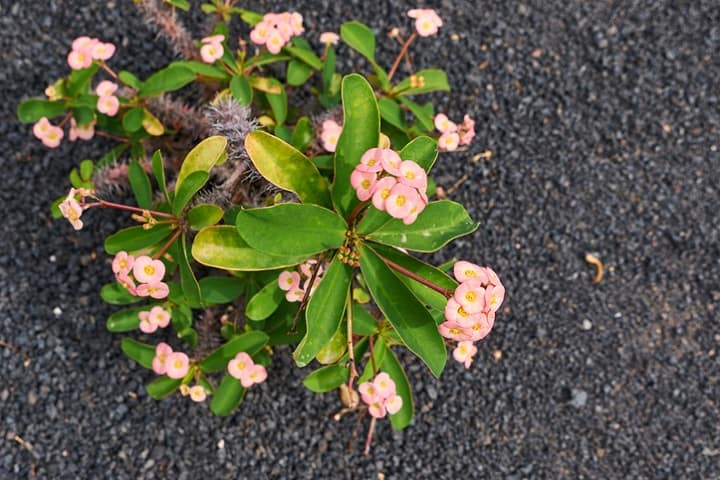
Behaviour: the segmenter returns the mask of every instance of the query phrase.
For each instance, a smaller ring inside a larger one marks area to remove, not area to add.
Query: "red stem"
[[[138,207],[134,207],[130,206],[107,201],[99,199],[98,203],[104,207],[139,213],[149,212],[151,215],[163,218],[174,219],[178,219],[172,215],[167,213],[144,209]],[[93,206],[91,203],[88,207]]]
[[[157,259],[161,258],[178,238],[182,232],[182,228],[178,228],[176,231],[166,244],[154,255],[153,254],[153,259]]]
[[[453,290],[446,289],[420,276],[396,263],[378,254],[379,257],[391,268],[428,287],[449,298],[454,294]]]
[[[413,32],[412,34],[405,43],[402,48],[395,60],[388,74],[388,81],[390,81],[394,75],[403,57],[406,53],[410,45],[417,37],[417,32]]]

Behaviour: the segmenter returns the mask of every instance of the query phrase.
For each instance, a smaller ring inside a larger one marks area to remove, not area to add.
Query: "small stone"
[[[37,393],[33,390],[31,390],[28,394],[27,398],[28,402],[29,405],[33,406],[38,402],[39,398]]]
[[[218,449],[224,449],[225,445],[224,439],[220,439],[217,444]]]
[[[63,313],[61,308],[56,306],[53,310],[53,314],[57,317],[61,316],[62,314]]]
[[[585,406],[587,402],[588,397],[588,393],[586,391],[579,389],[572,389],[571,393],[572,397],[570,402],[572,406],[577,408],[581,408]]]
[[[581,325],[581,329],[587,331],[591,329],[592,328],[592,324],[588,319],[584,319]]]

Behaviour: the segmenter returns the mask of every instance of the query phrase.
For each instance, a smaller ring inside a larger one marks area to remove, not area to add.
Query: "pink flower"
[[[69,133],[69,140],[74,141],[78,138],[82,140],[90,140],[94,135],[94,122],[84,125],[77,125],[77,124],[74,118],[70,118],[71,125]]]
[[[325,32],[320,35],[320,42],[325,44],[329,44],[336,45],[338,44],[340,38],[339,35],[333,32]]]
[[[455,324],[463,328],[471,327],[475,320],[476,315],[468,314],[464,309],[454,298],[450,298],[445,309],[445,317],[447,321]]]
[[[490,311],[495,312],[499,309],[504,299],[505,291],[505,287],[501,285],[489,285],[486,289],[485,296],[485,300],[487,307]]]
[[[144,333],[152,333],[156,331],[158,327],[157,323],[151,320],[150,311],[142,311],[138,313],[138,317],[140,320],[139,329]]]
[[[90,52],[92,58],[96,60],[100,60],[104,61],[110,59],[114,54],[116,49],[115,45],[111,43],[96,42]]]
[[[64,201],[59,204],[59,208],[63,217],[69,221],[75,230],[79,230],[83,228],[83,223],[80,219],[83,209],[75,198],[75,190],[72,189]]]
[[[475,280],[469,280],[460,284],[460,286],[455,290],[453,298],[459,303],[468,314],[473,314],[482,312],[485,307],[485,290],[480,282]]]
[[[204,44],[217,44],[221,43],[225,40],[225,36],[221,34],[217,34],[219,35],[214,35],[205,37],[201,39],[201,43]]]
[[[121,273],[116,274],[116,278],[117,282],[121,284],[126,290],[133,295],[138,296],[137,288],[133,279],[126,273],[119,272]]]
[[[281,289],[286,292],[298,288],[300,283],[300,277],[299,273],[295,272],[283,271],[278,278],[278,284]]]
[[[100,96],[97,103],[97,110],[101,113],[105,114],[112,117],[118,112],[119,106],[119,98],[113,95],[108,96]]]
[[[76,38],[73,42],[71,46],[72,50],[84,52],[90,52],[97,43],[99,42],[98,39],[85,36],[81,36]]]
[[[371,198],[374,192],[373,189],[377,180],[377,174],[375,173],[362,171],[356,168],[351,174],[350,179],[351,184],[356,191],[357,196],[360,201],[365,201]]]
[[[294,35],[299,35],[304,32],[303,21],[303,16],[299,13],[293,11],[290,15],[290,23]]]
[[[387,412],[384,400],[379,398],[377,398],[369,404],[368,410],[371,416],[375,418],[381,418],[385,417]]]
[[[474,356],[478,350],[476,346],[472,342],[468,341],[462,341],[458,343],[458,345],[453,351],[453,356],[456,361],[463,363],[466,369],[470,367]]]
[[[476,134],[474,129],[475,123],[466,113],[463,123],[460,127],[459,133],[460,137],[459,141],[460,145],[469,145]]]
[[[386,399],[391,397],[396,394],[396,386],[394,382],[388,374],[384,372],[380,372],[382,373],[378,373],[373,382],[373,385],[377,393],[381,398]]]
[[[384,170],[393,175],[397,176],[401,175],[399,167],[402,161],[398,154],[394,151],[390,149],[382,149],[382,166]]]
[[[254,364],[247,370],[247,374],[241,379],[241,383],[243,387],[248,388],[254,384],[258,384],[264,382],[267,377],[267,372],[264,366],[258,364]]]
[[[266,43],[266,46],[269,52],[273,54],[279,53],[286,43],[285,39],[277,28],[270,29]]]
[[[403,403],[402,398],[398,395],[393,395],[385,400],[385,407],[388,414],[393,415],[397,413],[402,407]]]
[[[442,20],[433,9],[413,9],[408,12],[408,16],[415,19],[415,26],[419,35],[425,37],[436,34],[440,26],[442,26]]]
[[[125,251],[120,251],[114,256],[112,263],[112,270],[116,275],[121,273],[128,274],[131,270],[135,259]]]
[[[165,274],[165,266],[161,260],[153,260],[151,257],[143,255],[135,259],[133,266],[133,274],[136,280],[141,283],[146,283],[153,284],[161,281]]]
[[[381,178],[375,185],[373,192],[372,200],[373,204],[378,210],[385,211],[385,207],[386,201],[389,196],[392,189],[397,184],[397,180],[391,176]]]
[[[274,28],[268,21],[264,20],[255,25],[250,34],[250,38],[253,43],[260,45],[264,45],[267,41],[270,34],[270,30]]]
[[[425,170],[412,160],[406,160],[401,162],[399,169],[401,174],[398,177],[400,183],[416,188],[421,191],[425,191],[427,188],[427,176]]]
[[[164,364],[167,376],[174,379],[180,379],[185,377],[189,370],[189,357],[184,353],[178,352],[167,353]]]
[[[483,269],[487,277],[487,282],[492,285],[501,286],[502,284],[499,279],[497,275],[491,268],[487,267],[483,267]]]
[[[285,297],[288,302],[301,302],[303,299],[306,291],[300,288],[296,288],[288,291],[287,292]]]
[[[202,46],[200,51],[202,60],[206,63],[211,64],[223,57],[224,49],[221,43],[210,43]]]
[[[159,375],[163,375],[167,372],[166,365],[166,360],[168,356],[173,353],[172,349],[167,343],[161,342],[156,346],[155,355],[152,362],[152,367],[154,372]]]
[[[104,80],[99,83],[95,90],[96,94],[101,97],[113,96],[118,89],[118,85],[112,81]]]
[[[397,183],[392,189],[385,202],[385,208],[388,214],[395,218],[402,219],[410,215],[414,207],[421,201],[417,190],[409,186]]]
[[[383,159],[386,154],[387,149],[375,148],[371,148],[362,155],[360,160],[360,164],[356,166],[356,169],[361,171],[377,173],[382,172],[383,168]]]
[[[458,133],[454,132],[448,132],[441,135],[438,140],[438,149],[442,151],[453,151],[457,150],[459,143],[460,139]]]
[[[254,362],[250,356],[250,355],[245,352],[240,352],[229,362],[227,367],[228,373],[236,379],[241,380],[246,377],[250,369],[254,364]]]
[[[207,393],[202,385],[196,385],[188,389],[188,393],[191,399],[195,402],[201,402],[205,401],[207,397]]]
[[[364,402],[369,405],[373,403],[378,396],[377,390],[373,382],[368,381],[361,383],[358,387],[361,397]]]
[[[464,261],[459,261],[454,264],[453,271],[455,277],[460,283],[468,280],[478,280],[482,283],[487,283],[487,276],[482,268],[470,262]]]
[[[166,328],[169,324],[171,317],[169,312],[159,306],[155,306],[148,312],[149,316],[149,320],[156,325],[161,328]]]
[[[279,33],[285,43],[289,42],[292,37],[294,33],[293,26],[289,23],[289,19],[287,17],[285,20],[278,23],[275,28]]]
[[[471,336],[470,340],[475,341],[481,340],[487,336],[490,332],[494,324],[494,315],[492,323],[489,319],[487,315],[482,313],[476,317],[477,319],[473,325],[469,330]]]
[[[300,265],[300,270],[303,276],[310,278],[313,274],[313,270],[317,264],[317,260],[313,259],[309,259]],[[319,266],[317,276],[321,275],[323,271],[322,266]]]
[[[335,152],[337,144],[342,131],[342,126],[338,124],[332,120],[325,120],[322,125],[321,140],[323,144],[323,148],[330,152]]]
[[[149,296],[155,299],[162,299],[167,297],[169,293],[169,288],[167,284],[163,282],[159,282],[155,283],[144,283],[138,286],[134,294],[138,296],[145,297]]]
[[[472,340],[472,330],[469,328],[464,328],[453,322],[446,321],[439,325],[438,328],[439,333],[445,338],[446,338],[458,341],[467,341]]]
[[[92,64],[92,57],[90,53],[76,50],[74,50],[69,53],[67,58],[68,64],[73,70],[77,70],[87,68]]]
[[[42,140],[53,127],[53,126],[46,117],[43,117],[33,125],[33,133],[36,138]]]
[[[449,120],[445,114],[439,113],[434,118],[434,124],[437,130],[443,133],[451,133],[457,131],[457,125],[453,122]]]

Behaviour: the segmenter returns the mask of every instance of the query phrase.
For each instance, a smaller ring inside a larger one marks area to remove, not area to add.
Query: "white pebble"
[[[51,255],[49,258],[49,260],[51,263],[55,263],[56,261],[56,257],[55,255]]]
[[[60,307],[56,307],[53,309],[53,313],[56,317],[60,317],[58,316],[62,315],[62,311]]]
[[[592,328],[592,324],[588,319],[584,319],[581,326],[581,329],[587,331],[591,329]]]
[[[225,444],[224,439],[220,439],[217,444],[218,449],[224,449]]]

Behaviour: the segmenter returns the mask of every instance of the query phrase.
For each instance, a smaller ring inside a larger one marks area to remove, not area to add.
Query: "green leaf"
[[[303,152],[309,147],[313,140],[313,131],[311,122],[309,118],[304,116],[297,120],[290,143],[297,149],[302,152]]]
[[[302,61],[306,65],[310,67],[315,70],[321,70],[323,66],[322,60],[311,50],[294,46],[287,46],[283,48],[294,57]],[[298,38],[293,41],[297,42]]]
[[[442,372],[448,359],[444,341],[437,329],[435,322],[426,309],[415,297],[410,290],[380,258],[371,248],[363,244],[360,248],[360,256],[361,270],[371,293],[377,304],[406,346],[422,360],[437,378]]]
[[[429,103],[423,106],[411,101],[403,96],[397,97],[398,101],[407,107],[413,114],[418,122],[425,131],[430,131],[434,129],[433,112],[432,104]]]
[[[189,11],[190,9],[190,4],[188,0],[163,0],[166,2],[184,11]]]
[[[285,296],[284,291],[280,289],[277,280],[273,280],[266,285],[247,302],[245,312],[246,317],[252,320],[259,321],[264,320],[274,313],[277,309]]]
[[[82,69],[72,71],[66,82],[66,92],[67,96],[73,97],[78,94],[87,92],[91,80],[94,75],[99,69],[99,65],[94,64],[89,67]]]
[[[169,396],[177,390],[183,381],[183,379],[173,379],[167,376],[161,376],[146,386],[147,393],[153,398],[157,400],[161,400]]]
[[[382,256],[443,288],[450,290],[456,290],[458,283],[442,271],[394,248],[385,246],[378,244],[373,244],[372,247],[378,255]],[[442,294],[402,274],[396,275],[402,280],[420,301],[440,311],[444,311],[448,299]]]
[[[334,161],[334,156],[329,154],[325,154],[316,156],[311,159],[318,169],[325,170],[332,170],[334,167],[333,163]]]
[[[214,165],[220,164],[224,161],[227,142],[226,138],[221,136],[212,136],[197,144],[186,156],[183,162],[177,177],[175,190],[178,191],[182,184],[189,175],[198,171],[209,172]]]
[[[98,168],[107,166],[112,165],[118,161],[123,153],[129,148],[128,144],[122,143],[114,147],[101,157],[96,163]]]
[[[167,190],[164,163],[161,151],[160,150],[156,150],[153,155],[152,160],[152,171],[157,183],[165,198],[168,203],[170,202],[169,194]]]
[[[380,369],[388,374],[392,379],[396,386],[396,393],[402,398],[403,404],[399,411],[389,416],[393,429],[398,430],[402,429],[408,426],[412,420],[414,413],[414,403],[411,388],[405,371],[392,350],[386,347],[387,352],[384,356]]]
[[[123,127],[129,132],[136,132],[142,128],[142,122],[144,118],[144,111],[145,111],[143,107],[137,107],[129,110],[125,113],[122,119],[122,123]]]
[[[312,68],[302,61],[297,60],[293,60],[288,63],[286,76],[288,85],[295,86],[301,86],[309,79],[313,72]]]
[[[382,119],[401,130],[407,130],[407,124],[405,118],[405,114],[397,102],[387,97],[382,97],[378,103],[379,109]]]
[[[287,96],[284,86],[276,81],[280,91],[279,93],[266,93],[267,100],[271,107],[275,121],[279,125],[283,125],[287,117],[287,111],[288,107],[287,102]]]
[[[115,312],[108,317],[106,324],[107,330],[114,333],[125,332],[136,330],[139,328],[140,321],[138,314],[142,311],[150,309],[147,307],[138,307],[134,308],[124,309]]]
[[[182,235],[179,241],[180,255],[178,262],[180,273],[181,287],[184,294],[187,299],[190,306],[200,306],[202,302],[200,287],[189,262],[187,243],[186,235]]]
[[[206,305],[215,305],[229,303],[235,300],[244,292],[245,284],[242,280],[234,277],[206,276],[199,280],[201,295]]]
[[[410,225],[405,225],[402,220],[392,219],[371,233],[367,234],[368,239],[384,244],[421,252],[433,252],[438,250],[454,239],[471,233],[478,228],[479,224],[472,221],[464,207],[458,203],[447,200],[430,202],[418,217],[416,221]]]
[[[233,271],[254,271],[281,268],[296,265],[306,260],[307,256],[294,257],[270,255],[252,248],[242,239],[235,226],[213,226],[202,229],[195,237],[192,248],[192,255],[194,259],[203,265]]]
[[[228,374],[223,377],[220,385],[213,396],[210,406],[211,411],[218,416],[227,416],[231,414],[233,410],[239,406],[244,396],[246,391],[241,382]]]
[[[353,318],[352,319],[352,328],[355,335],[367,336],[376,334],[378,330],[377,322],[373,316],[363,307],[360,304],[353,302],[352,311]]]
[[[436,140],[426,136],[420,136],[407,143],[399,153],[400,158],[403,160],[412,160],[419,164],[428,173],[433,166],[438,155]]]
[[[91,123],[95,120],[94,110],[90,108],[86,107],[76,107],[72,109],[72,115],[78,125],[86,125]]]
[[[18,106],[17,111],[18,120],[23,123],[35,123],[43,117],[51,119],[65,113],[66,109],[66,103],[61,101],[55,102],[48,101],[50,100],[32,98],[34,99],[23,100]]]
[[[332,193],[334,203],[337,209],[343,216],[347,216],[358,203],[355,191],[350,184],[350,176],[361,157],[367,150],[378,146],[380,126],[380,119],[378,107],[373,89],[363,77],[357,74],[352,74],[345,77],[342,82],[342,97],[344,120],[342,132],[338,142],[335,154],[335,177]]]
[[[252,356],[263,348],[267,343],[269,338],[268,335],[261,331],[252,331],[236,336],[226,343],[209,354],[199,365],[200,370],[205,373],[210,373],[219,372],[225,370],[229,361],[235,357],[239,352],[245,352]]]
[[[80,169],[80,175],[84,181],[90,180],[95,169],[93,161],[89,159],[86,159],[81,162],[79,167]]]
[[[137,160],[132,160],[129,165],[128,178],[129,182],[137,203],[140,208],[149,209],[152,207],[152,190],[150,181],[144,169],[140,165]]]
[[[183,67],[193,71],[196,75],[215,80],[225,81],[231,76],[221,68],[212,65],[197,61],[174,61],[168,66],[173,67]]]
[[[236,218],[237,227],[241,237],[252,247],[264,252],[275,255],[307,256],[343,246],[347,225],[345,221],[333,211],[311,204],[286,203],[269,207],[243,210],[239,212]]]
[[[256,130],[247,135],[245,142],[246,149],[253,163],[261,175],[269,181],[280,188],[296,193],[302,202],[313,203],[327,207],[331,206],[328,184],[311,161],[303,154],[287,143],[274,136],[262,131]]]
[[[160,224],[146,230],[141,226],[134,226],[123,229],[107,237],[104,243],[104,248],[108,254],[113,255],[121,251],[133,252],[156,244],[170,236],[174,230],[173,226],[166,224]]]
[[[128,337],[124,337],[121,341],[121,349],[128,357],[144,367],[150,369],[152,368],[152,362],[155,356],[155,346],[142,343]]]
[[[156,95],[177,90],[185,86],[195,80],[195,73],[190,69],[186,67],[178,65],[171,65],[156,72],[143,82],[138,93],[139,98],[145,98]]]
[[[232,95],[241,105],[247,106],[251,104],[253,97],[253,91],[246,77],[241,75],[232,76],[229,87]]]
[[[101,297],[106,303],[114,305],[125,305],[135,303],[143,299],[131,294],[123,286],[116,282],[114,283],[105,284],[101,289],[100,294]]]
[[[188,212],[187,217],[188,223],[191,228],[195,230],[199,230],[208,226],[214,225],[222,219],[224,212],[221,208],[213,204],[200,204],[195,206]]]
[[[424,82],[422,86],[418,87],[410,88],[411,82],[411,77],[406,78],[392,89],[392,93],[402,95],[409,95],[425,93],[437,91],[450,91],[446,73],[443,70],[431,68],[418,71],[413,76],[417,79],[422,78]]]
[[[310,390],[317,393],[322,393],[334,390],[347,381],[349,377],[349,368],[338,365],[330,365],[319,368],[310,373],[303,381],[304,386]]]
[[[121,70],[118,74],[118,77],[121,82],[125,84],[138,91],[142,84],[142,83],[137,76],[130,72],[125,70]]]
[[[320,283],[311,297],[306,312],[307,333],[293,354],[297,365],[303,367],[310,363],[320,350],[333,336],[337,330],[343,317],[347,301],[352,275],[352,268],[341,262],[337,255],[325,273]]]
[[[327,53],[323,65],[322,75],[323,79],[323,89],[326,93],[330,93],[331,85],[332,80],[335,73],[336,67],[336,57],[335,48],[330,44],[327,49]]]
[[[244,22],[251,26],[255,26],[256,24],[261,22],[263,18],[263,15],[257,12],[239,8],[235,7],[231,10],[241,16],[242,22]]]
[[[365,24],[355,21],[351,21],[343,24],[340,29],[340,36],[346,44],[369,60],[374,64],[375,62],[375,36],[371,29]]]
[[[181,185],[176,189],[172,211],[175,216],[179,216],[190,201],[201,188],[207,183],[209,175],[207,172],[201,171],[196,171],[186,177]]]

